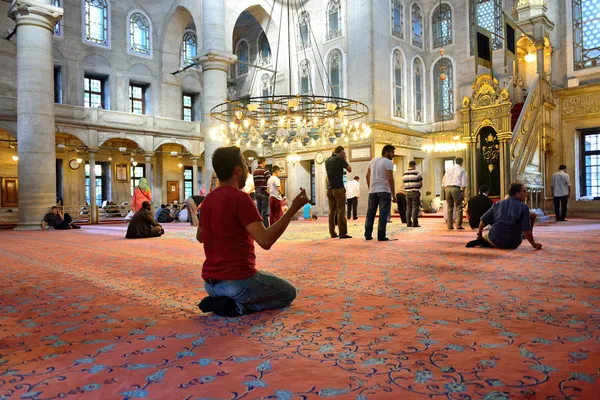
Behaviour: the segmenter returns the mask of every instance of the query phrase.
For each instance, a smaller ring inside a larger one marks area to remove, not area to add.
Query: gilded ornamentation
[[[568,98],[562,101],[562,115],[565,117],[569,117],[585,115],[590,114],[595,114],[600,112],[600,94],[591,94],[573,98]]]
[[[497,80],[488,74],[483,74],[478,76],[474,84],[472,85],[473,89],[473,103],[472,108],[474,109],[478,108],[498,105],[507,100],[508,98],[508,93],[504,94],[499,89]]]
[[[527,7],[533,5],[547,6],[546,5],[546,0],[519,0],[516,7],[517,9],[520,8]]]
[[[406,148],[418,149],[420,150],[423,144],[423,139],[419,137],[412,136],[385,131],[376,129],[374,132],[374,141],[380,143],[390,144],[396,146]]]
[[[470,106],[471,102],[470,98],[466,96],[464,96],[462,100],[462,104],[463,108],[468,108]]]

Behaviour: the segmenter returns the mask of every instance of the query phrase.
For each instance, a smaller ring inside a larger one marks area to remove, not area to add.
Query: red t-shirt
[[[200,223],[202,228],[204,247],[206,258],[202,271],[202,279],[229,280],[242,280],[250,278],[256,274],[255,261],[254,238],[246,231],[246,226],[262,219],[254,203],[248,194],[230,187],[219,187],[208,194],[202,204]]]

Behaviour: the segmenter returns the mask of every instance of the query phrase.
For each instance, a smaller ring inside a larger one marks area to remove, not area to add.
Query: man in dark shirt
[[[509,190],[509,197],[494,204],[481,218],[477,235],[477,239],[467,243],[466,247],[474,247],[478,246],[487,247],[494,247],[506,249],[515,249],[519,247],[522,242],[522,235],[528,240],[534,249],[538,250],[542,248],[541,244],[535,242],[532,232],[529,207],[525,203],[527,196],[527,192],[524,184],[513,183]],[[490,232],[484,236],[482,232],[484,228],[487,224],[492,225]]]
[[[57,206],[51,206],[51,212],[46,214],[42,222],[41,227],[42,231],[45,231],[47,229],[46,224],[50,227],[56,230],[77,229],[82,228],[72,223],[72,217],[67,213],[65,213],[64,216]]]
[[[168,205],[164,208],[162,208],[157,218],[155,218],[157,222],[162,223],[169,223],[173,221],[175,219],[171,216],[171,212],[170,205]]]
[[[256,202],[257,208],[262,218],[265,228],[269,228],[270,196],[267,190],[267,182],[271,176],[269,172],[266,168],[266,159],[263,157],[259,157],[258,161],[258,165],[253,174]]]
[[[328,182],[327,193],[329,209],[329,233],[332,238],[338,238],[335,228],[335,218],[337,214],[339,233],[339,239],[352,238],[347,233],[347,221],[345,208],[346,206],[346,190],[344,186],[343,177],[345,168],[348,172],[352,172],[352,169],[346,160],[346,156],[343,146],[337,146],[331,156],[326,160],[325,164]]]
[[[481,185],[479,189],[479,194],[475,196],[469,200],[468,205],[467,213],[469,217],[469,224],[472,229],[478,229],[481,217],[492,207],[493,201],[488,197],[489,193],[488,185]]]
[[[143,238],[158,237],[165,233],[161,225],[156,222],[152,215],[151,210],[152,207],[150,201],[144,201],[142,204],[142,208],[133,216],[129,224],[126,236],[127,239],[136,239]]]

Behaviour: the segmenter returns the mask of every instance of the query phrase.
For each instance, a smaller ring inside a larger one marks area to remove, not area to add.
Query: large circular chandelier
[[[288,40],[288,76],[289,89],[288,93],[275,95],[275,82],[270,96],[247,97],[222,103],[212,108],[210,112],[212,127],[209,132],[210,139],[223,143],[273,149],[295,151],[310,147],[346,144],[367,140],[372,134],[371,128],[367,125],[368,107],[362,102],[332,95],[296,94],[292,93],[292,46]],[[293,23],[290,19],[295,12],[297,18],[302,12],[306,12],[303,1],[291,0],[282,0],[281,5],[281,17],[286,12],[283,5],[287,3],[288,31],[288,39],[292,36]],[[323,80],[323,93],[329,93],[330,77],[317,48],[317,40],[308,23],[306,35],[312,35],[311,49],[316,63],[321,60],[327,84]],[[277,54],[279,54],[282,24],[280,23],[279,40],[277,44]],[[277,76],[277,63],[275,63],[275,76]],[[252,65],[256,68],[265,69],[259,66]],[[270,16],[274,16],[272,8]],[[250,94],[254,82],[250,86]]]
[[[254,97],[241,101],[232,101],[220,104],[212,109],[210,116],[221,123],[209,131],[211,139],[237,145],[254,145],[260,147],[271,147],[277,145],[285,147],[300,148],[320,144],[324,145],[329,144],[334,145],[367,139],[371,134],[371,129],[366,123],[368,108],[365,104],[350,99],[326,96],[302,95],[277,95],[273,96]]]

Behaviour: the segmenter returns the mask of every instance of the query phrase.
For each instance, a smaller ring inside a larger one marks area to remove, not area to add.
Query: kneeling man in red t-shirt
[[[300,210],[309,200],[303,188],[293,201],[288,211],[272,226],[265,228],[262,218],[249,195],[240,190],[245,185],[248,169],[240,148],[234,146],[218,148],[214,153],[212,159],[213,168],[220,182],[220,186],[208,194],[203,202],[201,215],[197,233],[197,240],[204,245],[206,259],[203,266],[202,274],[209,297],[204,298],[198,306],[204,312],[212,312],[221,316],[238,316],[242,314],[264,310],[287,307],[296,298],[296,289],[289,282],[270,273],[258,271],[255,266],[254,240],[265,250],[269,250],[287,228],[294,214]]]

